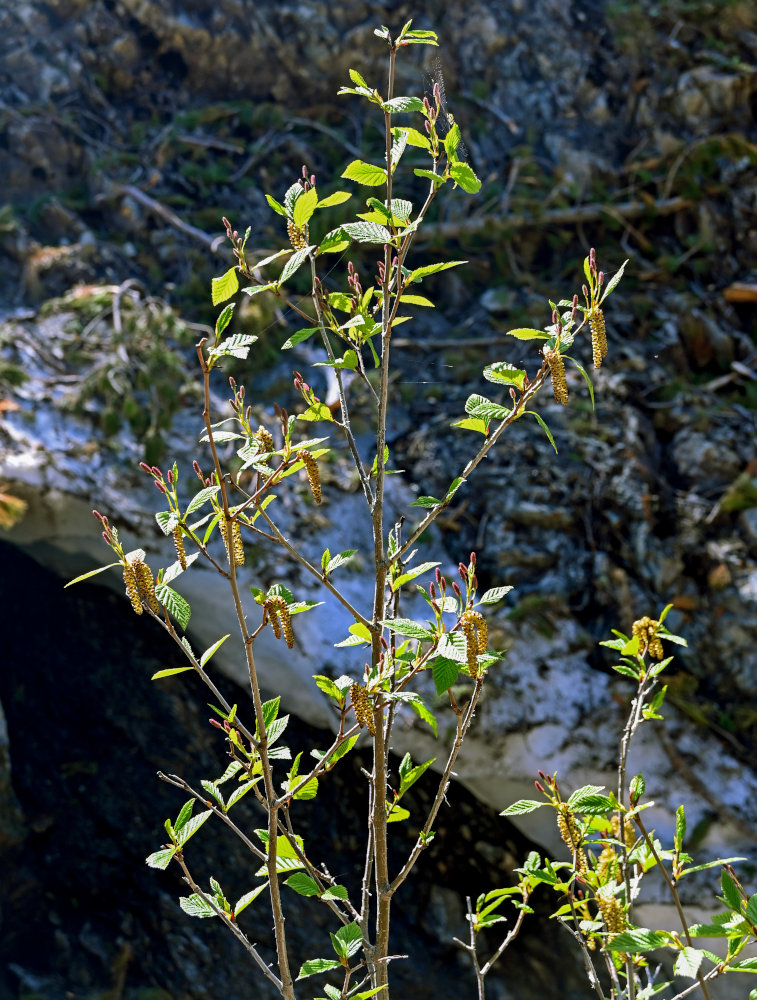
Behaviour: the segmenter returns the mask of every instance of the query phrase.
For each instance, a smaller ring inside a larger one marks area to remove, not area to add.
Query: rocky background
[[[748,2],[511,2],[342,4],[188,0],[22,0],[0,9],[0,510],[10,525],[16,497],[28,503],[25,518],[3,531],[2,578],[6,654],[0,677],[0,844],[3,856],[0,998],[125,998],[139,1000],[268,994],[230,941],[177,910],[178,881],[143,868],[176,801],[153,777],[157,767],[204,778],[217,768],[200,692],[147,680],[174,655],[115,598],[95,587],[61,593],[61,581],[106,560],[88,509],[95,505],[154,548],[154,496],[134,469],[138,461],[191,463],[198,431],[192,345],[213,320],[208,281],[230,265],[219,217],[253,228],[250,246],[268,251],[286,243],[263,193],[280,197],[306,162],[328,194],[349,159],[380,157],[381,133],[352,98],[334,98],[351,65],[380,87],[384,54],[372,28],[407,21],[439,31],[448,99],[484,188],[475,200],[456,192],[443,203],[415,249],[418,261],[465,257],[471,263],[428,285],[439,309],[397,330],[391,460],[422,493],[440,495],[464,462],[471,439],[449,428],[471,391],[492,394],[479,371],[496,359],[537,369],[535,353],[503,336],[510,328],[548,323],[547,299],[573,295],[590,245],[608,273],[629,257],[627,276],[607,305],[610,357],[595,379],[596,410],[578,373],[570,377],[571,406],[540,401],[560,454],[535,427],[518,426],[457,499],[431,545],[450,566],[476,548],[484,585],[514,584],[508,604],[492,617],[492,634],[510,655],[493,676],[460,777],[477,798],[456,787],[438,841],[403,904],[397,936],[424,965],[396,974],[404,996],[459,996],[474,985],[449,939],[464,932],[462,895],[501,884],[529,846],[496,812],[524,791],[537,767],[558,769],[566,782],[610,781],[625,688],[614,680],[596,641],[673,602],[669,625],[690,642],[670,679],[668,725],[641,742],[638,760],[661,807],[654,818],[663,831],[678,800],[688,803],[692,847],[710,856],[754,852],[757,726],[757,345],[757,69],[757,14]],[[272,399],[294,407],[290,370],[314,359],[304,351],[282,361],[278,347],[302,324],[257,298],[239,305],[240,327],[259,334],[254,371],[239,365],[261,419],[272,425]],[[586,996],[579,960],[562,957],[566,975],[556,987],[549,970],[564,942],[541,920],[491,982],[492,997]],[[316,669],[349,670],[314,632],[287,677],[295,747],[324,740],[330,716],[305,680]],[[312,831],[354,870],[362,788],[357,764],[333,784],[325,811],[313,810]],[[340,457],[331,465],[323,521],[296,503],[286,515],[306,545],[322,549],[343,528],[349,546],[355,495]],[[420,93],[434,53],[416,50],[399,62],[398,92]],[[233,880],[245,863],[223,840],[208,841],[209,870]],[[297,946],[306,949],[322,915],[304,910],[292,919]],[[253,553],[266,584],[288,570]],[[409,726],[397,738],[430,757],[422,736]],[[359,260],[365,286],[375,265],[369,253]],[[555,832],[534,826],[528,834],[548,845]],[[694,899],[706,907],[714,887],[703,882]],[[364,584],[358,572],[347,583],[359,595]],[[356,422],[368,415],[358,396]]]

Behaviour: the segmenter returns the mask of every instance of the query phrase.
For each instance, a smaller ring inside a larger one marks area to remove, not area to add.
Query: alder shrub
[[[200,488],[192,495],[176,464],[166,472],[142,463],[164,500],[157,524],[175,541],[176,561],[154,574],[142,549],[124,552],[116,526],[96,510],[104,538],[116,556],[134,612],[150,616],[170,635],[186,658],[186,666],[156,672],[154,679],[193,670],[211,691],[224,763],[196,789],[179,775],[159,775],[187,797],[175,819],[165,821],[165,844],[146,860],[152,868],[178,865],[189,889],[179,905],[191,917],[218,919],[237,938],[259,971],[284,998],[315,997],[341,1000],[391,996],[391,906],[430,841],[451,775],[488,676],[505,654],[489,647],[485,609],[503,599],[509,586],[479,592],[475,553],[459,565],[459,579],[447,580],[438,563],[418,561],[416,544],[515,421],[532,416],[555,443],[533,400],[550,379],[556,400],[567,405],[566,361],[578,368],[594,398],[589,376],[572,352],[586,336],[598,368],[607,352],[603,306],[624,271],[606,281],[593,252],[585,260],[582,293],[550,303],[545,328],[510,330],[519,341],[533,341],[534,371],[496,360],[482,370],[500,401],[473,393],[453,426],[471,439],[470,458],[441,498],[418,496],[401,522],[385,524],[392,335],[407,308],[433,306],[421,290],[422,280],[464,262],[411,263],[413,244],[432,204],[449,185],[475,195],[481,184],[461,153],[461,135],[437,83],[425,98],[394,95],[395,59],[407,45],[437,45],[436,35],[407,23],[395,39],[383,26],[375,32],[388,49],[388,84],[383,95],[353,69],[341,95],[367,102],[384,122],[385,149],[380,163],[352,161],[341,178],[379,192],[356,217],[320,235],[317,212],[349,201],[353,194],[339,189],[322,198],[308,169],[270,207],[284,223],[290,244],[260,261],[248,258],[247,239],[224,220],[235,264],[212,282],[213,303],[221,308],[213,336],[196,344],[204,398],[201,440],[207,448],[193,466]],[[629,744],[642,721],[660,719],[665,642],[683,643],[664,628],[666,609],[658,618],[640,617],[630,638],[617,632],[606,644],[620,659],[614,668],[631,682],[630,711],[620,744],[617,788],[584,786],[566,797],[555,775],[539,772],[538,799],[515,802],[502,815],[521,815],[541,807],[554,808],[566,855],[557,861],[531,853],[508,885],[468,901],[469,940],[457,942],[471,958],[471,989],[484,998],[486,975],[521,929],[533,891],[542,883],[556,892],[557,918],[583,953],[590,988],[601,998],[643,998],[672,986],[650,971],[649,952],[672,951],[675,974],[693,981],[675,994],[678,999],[729,971],[757,972],[757,958],[741,956],[757,932],[757,896],[748,896],[728,861],[720,861],[723,911],[706,924],[689,925],[678,898],[677,882],[700,868],[684,850],[684,807],[679,808],[672,847],[666,850],[645,823],[645,779],[625,773]],[[279,714],[280,696],[263,701],[256,666],[256,639],[269,627],[285,649],[294,647],[297,615],[314,612],[318,602],[298,599],[280,582],[264,590],[246,583],[245,540],[280,548],[354,617],[348,636],[332,636],[352,662],[349,673],[335,678],[316,673],[312,680],[335,707],[336,733],[329,747],[292,753],[282,742],[288,717]],[[356,554],[351,549],[310,562],[280,526],[276,501],[298,472],[308,478],[314,505],[322,501],[320,469],[328,438],[309,436],[316,423],[342,439],[354,465],[372,530],[373,607],[355,607],[340,587],[339,569]],[[242,331],[227,336],[239,287],[248,296],[275,295],[306,323],[281,348],[319,339],[338,388],[338,405],[327,407],[298,372],[293,382],[304,402],[296,415],[277,407],[274,425],[257,424],[243,386],[221,372],[226,359],[247,359],[258,338]],[[298,826],[298,802],[316,798],[320,784],[362,738],[372,750],[362,883],[344,886],[329,873],[328,859]],[[236,655],[245,659],[252,703],[241,710],[227,701],[207,668],[227,634],[198,657],[186,636],[191,610],[180,593],[182,576],[200,558],[226,580],[239,626]],[[233,903],[217,880],[195,874],[203,853],[188,843],[211,818],[227,825],[251,853],[251,889]],[[411,710],[438,736],[438,722],[416,683],[429,670],[438,696],[446,699],[444,730],[453,736],[434,759],[415,763],[407,753],[396,766],[390,754],[397,712]],[[301,895],[322,901],[334,923],[329,943],[313,940],[314,953],[293,966],[284,917]],[[644,877],[655,868],[662,872],[681,924],[677,931],[634,926],[634,904]],[[435,763],[437,789],[426,817],[413,817],[418,836],[403,836],[406,792]],[[380,254],[375,281],[365,288],[354,260],[347,260],[342,289],[335,288],[339,266],[354,244],[374,244]],[[426,191],[420,208],[395,192],[409,149],[429,162],[411,172]],[[353,432],[350,416],[356,386],[372,408],[374,438],[370,453]],[[251,906],[270,908],[273,940],[255,944],[245,932],[245,911]],[[231,414],[211,412],[211,382],[217,375],[231,384]],[[480,957],[480,932],[506,920],[506,932],[488,960]],[[257,804],[260,828],[241,826],[237,804],[249,794]],[[692,944],[700,936],[726,938],[726,958]],[[405,844],[404,864],[393,870],[387,849],[390,833]],[[411,592],[427,603],[425,620],[402,616]],[[293,301],[289,290],[296,273],[307,275],[308,296]],[[226,466],[219,445],[234,442],[236,458]]]

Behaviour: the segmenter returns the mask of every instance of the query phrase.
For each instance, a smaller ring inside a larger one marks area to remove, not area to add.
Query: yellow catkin
[[[546,353],[546,358],[551,372],[553,391],[555,400],[563,405],[567,404],[568,400],[568,393],[564,362],[559,349],[554,349]]]
[[[278,616],[277,609],[272,600],[266,600],[264,606],[265,610],[269,623],[270,623],[276,639],[281,639],[281,625]]]
[[[488,630],[486,621],[479,611],[468,610],[461,616],[460,625],[466,640],[466,653],[467,663],[471,676],[478,677],[478,656],[486,652],[488,640]]]
[[[660,624],[658,621],[645,616],[634,622],[632,626],[632,635],[639,638],[642,647],[646,647],[650,655],[656,659],[661,660],[664,654],[661,640],[657,634]]]
[[[357,682],[352,682],[350,689],[352,703],[356,718],[360,728],[367,727],[371,736],[375,736],[375,726],[371,699],[367,689]]]
[[[274,440],[272,434],[263,426],[260,425],[253,436],[257,444],[258,451],[262,453],[270,453],[274,451]]]
[[[606,336],[605,319],[601,309],[596,309],[590,317],[590,326],[593,355],[593,362],[596,369],[600,368],[603,360],[607,354],[608,350]]]
[[[156,597],[154,579],[151,571],[148,565],[142,560],[134,560],[132,563],[134,573],[139,590],[144,600],[155,614],[160,614],[160,605]]]
[[[621,933],[627,928],[627,920],[623,905],[619,898],[614,895],[605,894],[600,890],[595,897],[600,912],[607,928],[609,940]]]
[[[562,839],[571,850],[575,867],[579,872],[584,873],[589,869],[585,853],[581,848],[582,837],[580,829],[573,813],[568,807],[566,803],[559,803],[557,814],[557,824]]]
[[[143,613],[143,609],[137,585],[135,573],[131,564],[125,563],[123,567],[123,575],[126,588],[126,592],[135,613],[140,615]]]
[[[634,825],[632,821],[628,819],[624,819],[624,840],[626,848],[630,851],[633,847],[636,841],[636,837]],[[620,840],[620,825],[617,814],[612,816],[611,823],[612,831],[616,838]]]
[[[241,535],[241,529],[237,520],[231,520],[231,536],[235,567],[244,565],[245,559],[244,548]],[[219,527],[229,561],[231,561],[231,555],[226,521],[222,514],[219,523]]]
[[[245,558],[244,547],[241,532],[240,522],[235,519],[231,524],[231,532],[234,556],[236,565],[241,567],[245,562]]]
[[[173,531],[173,539],[177,557],[183,571],[187,569],[187,564],[186,553],[184,543],[182,529],[177,525]]]
[[[266,601],[265,606],[276,638],[280,638],[282,633],[289,649],[294,647],[294,635],[290,615],[286,601],[282,596],[275,596]]]
[[[309,238],[309,228],[307,223],[301,228],[297,227],[292,220],[288,220],[287,225],[287,232],[293,249],[298,250],[303,249],[308,246]]]
[[[606,845],[601,852],[597,861],[596,872],[601,884],[604,884],[610,881],[615,881],[618,870],[618,862],[616,853],[612,846]]]
[[[307,476],[315,504],[320,504],[322,497],[320,478],[317,462],[314,457],[307,450],[299,450],[296,454],[297,458],[304,463]]]

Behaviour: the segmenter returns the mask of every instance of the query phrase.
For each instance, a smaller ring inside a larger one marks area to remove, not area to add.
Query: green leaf
[[[625,931],[603,944],[607,950],[627,952],[631,954],[639,954],[665,947],[670,943],[669,935],[643,928]]]
[[[574,358],[570,355],[564,354],[563,357],[569,359],[580,373],[584,379],[588,387],[593,410],[595,407],[595,403],[593,385],[590,377],[583,366]]]
[[[305,896],[312,896],[319,895],[320,890],[316,882],[309,876],[301,872],[299,872],[290,876],[284,883],[300,895]]]
[[[749,957],[751,958],[741,959],[729,964],[728,969],[730,971],[736,971],[757,973],[757,957]]]
[[[220,336],[226,328],[231,320],[235,307],[235,303],[229,303],[224,308],[217,318],[215,326],[215,333],[217,339]]]
[[[488,421],[480,418],[467,417],[453,423],[451,426],[478,432],[486,436],[488,433]]]
[[[233,296],[239,290],[239,283],[236,266],[228,270],[224,275],[212,279],[212,304],[215,306],[225,301]]]
[[[538,809],[547,804],[546,802],[533,800],[527,800],[519,800],[512,804],[500,813],[501,816],[522,815],[528,814]]]
[[[586,815],[605,815],[616,808],[614,797],[603,795],[594,795],[588,794],[577,800],[576,804],[571,807],[575,812],[579,812]]]
[[[511,413],[510,409],[494,402],[478,394],[471,394],[466,401],[465,406],[466,411],[470,416],[488,421],[492,419],[503,419]]]
[[[212,810],[207,810],[195,816],[190,817],[180,828],[178,822],[176,828],[177,838],[179,845],[183,846],[197,831],[207,820],[212,814]]]
[[[446,177],[427,169],[415,168],[413,172],[416,176],[424,178],[429,180],[433,183],[435,187],[441,187],[446,181]]]
[[[626,265],[630,262],[627,258],[608,283],[605,288],[600,301],[603,302],[614,289],[622,278]]]
[[[66,583],[63,589],[97,575],[110,568],[121,565],[120,561],[112,563],[87,572]]]
[[[339,190],[326,197],[318,201],[317,208],[319,209],[336,206],[349,200],[352,196],[350,192],[349,192]]]
[[[317,192],[315,188],[310,188],[301,195],[297,200],[294,206],[293,213],[293,221],[297,228],[302,229],[312,216],[317,206],[318,202]]]
[[[432,274],[467,263],[467,261],[448,261],[424,266],[416,269],[410,272],[405,281],[405,286],[412,282],[421,280],[425,277]]]
[[[317,254],[341,252],[350,246],[351,239],[343,230],[341,226],[327,234],[318,246]]]
[[[408,145],[418,148],[422,148],[426,150],[431,150],[431,144],[429,138],[418,130],[413,128],[409,128],[405,126],[401,126],[397,131],[403,131],[407,136]]]
[[[309,338],[314,334],[320,331],[320,327],[313,327],[311,328],[305,328],[297,332],[282,345],[281,350],[287,350],[303,342]]]
[[[433,632],[426,627],[420,625],[416,622],[409,619],[400,618],[381,621],[381,624],[396,634],[398,634],[424,641],[431,641],[433,638]]]
[[[172,847],[159,850],[149,855],[146,860],[146,863],[149,867],[162,870],[166,869],[168,865],[176,853],[177,848]]]
[[[182,629],[186,631],[191,615],[191,611],[190,606],[186,600],[174,590],[164,584],[160,584],[156,586],[156,596],[158,601],[165,606],[168,611],[176,620]]]
[[[553,437],[547,425],[541,416],[536,411],[526,410],[523,412],[533,415],[544,431],[548,438],[556,454],[558,453]]]
[[[396,803],[390,806],[387,802],[387,823],[402,822],[410,817],[410,812],[405,808],[396,804]]]
[[[310,251],[310,247],[304,247],[293,254],[283,268],[277,284],[282,285],[297,271],[307,258]]]
[[[346,550],[330,558],[325,568],[325,572],[327,575],[331,573],[339,567],[347,563],[356,555],[358,550]]]
[[[217,914],[211,905],[201,896],[195,893],[188,897],[180,897],[179,902],[182,910],[187,914],[193,917],[202,918],[209,918],[217,916]]]
[[[318,421],[328,421],[333,422],[333,416],[327,406],[323,403],[319,401],[309,406],[303,413],[298,415],[297,419],[313,422]]]
[[[724,898],[728,906],[734,911],[740,913],[742,898],[738,888],[733,879],[724,868],[721,873],[721,885]]]
[[[745,912],[745,916],[748,922],[757,927],[757,894],[753,894],[749,898]]]
[[[467,193],[472,194],[477,194],[481,187],[481,182],[472,169],[467,163],[460,161],[455,161],[450,164],[450,175],[455,183]]]
[[[548,339],[549,335],[542,331],[528,328],[519,328],[507,332],[507,335],[512,336],[520,340],[543,339]]]
[[[206,779],[202,779],[201,782],[202,787],[215,799],[219,806],[223,809],[225,808],[225,803],[219,788],[217,787],[217,783]]]
[[[266,702],[262,705],[262,711],[265,729],[268,730],[270,726],[277,717],[280,704],[280,696],[278,696]]]
[[[237,902],[234,907],[234,913],[236,917],[258,897],[263,890],[268,886],[268,882],[266,881],[259,886],[243,895]]]
[[[221,645],[229,638],[230,634],[226,634],[204,652],[200,659],[200,664],[203,668],[212,657]]]
[[[408,294],[403,294],[401,298],[402,305],[413,305],[434,308],[434,303],[424,296]]]
[[[264,284],[248,286],[243,289],[242,292],[250,297],[253,297],[264,292],[277,288],[278,282],[273,281]]]
[[[439,562],[426,562],[415,567],[402,574],[396,579],[390,582],[390,587],[393,593],[396,593],[402,586],[432,569],[442,564]]]
[[[385,111],[390,113],[423,112],[424,108],[423,102],[420,98],[409,96],[400,96],[392,99],[383,103],[381,108]]]
[[[460,670],[460,664],[456,661],[444,656],[438,656],[431,663],[432,675],[435,684],[437,695],[443,695],[455,682]]]
[[[604,790],[604,786],[586,785],[575,790],[570,796],[567,802],[568,807],[575,812],[581,812],[581,802],[588,797],[600,793]]]
[[[411,507],[419,507],[428,509],[432,509],[440,505],[442,501],[434,497],[428,496],[421,496],[410,504]]]
[[[152,675],[151,680],[154,680],[192,670],[195,668],[191,666],[183,666],[185,667],[171,668],[167,668],[159,671]]]
[[[491,382],[501,384],[516,386],[519,390],[523,390],[526,376],[526,372],[506,362],[496,362],[484,368],[483,373],[484,378]]]
[[[513,588],[512,586],[505,586],[488,589],[482,596],[479,601],[479,604],[493,604],[503,599]]]
[[[384,168],[370,164],[360,160],[355,160],[350,163],[342,174],[342,178],[352,180],[365,186],[378,186],[387,183],[387,174]]]
[[[206,503],[208,499],[216,494],[220,488],[216,485],[214,486],[206,487],[196,494],[190,502],[185,513],[185,518],[189,517]]]
[[[258,340],[257,335],[236,334],[223,341],[216,347],[209,349],[209,357],[213,359],[224,356],[232,356],[242,360],[246,359],[249,353],[250,346]]]
[[[686,821],[684,807],[683,805],[679,805],[676,812],[676,824],[674,838],[674,843],[676,851],[681,851],[686,831]]]
[[[368,89],[368,84],[362,76],[358,71],[353,69],[349,69],[349,75],[353,83],[361,87]]]
[[[286,209],[277,201],[270,195],[266,193],[265,197],[270,207],[278,214],[282,216],[286,217]]]
[[[399,792],[400,796],[404,794],[423,774],[435,761],[435,757],[423,763],[414,767],[407,768],[404,772],[401,769],[401,782]],[[407,756],[409,761],[409,754]]]
[[[674,974],[677,976],[682,976],[690,978],[696,978],[699,968],[704,957],[704,952],[693,947],[687,946],[677,956],[674,967]]]
[[[347,959],[356,953],[360,948],[362,944],[362,934],[358,925],[355,921],[351,923],[343,926],[335,933],[331,933],[332,944],[336,953],[340,958]]]
[[[230,794],[225,806],[224,811],[227,812],[251,790],[256,783],[256,780],[251,780],[237,786],[231,794]],[[273,754],[269,752],[269,757],[273,756]],[[263,869],[262,874],[265,874],[265,869]]]
[[[330,970],[341,966],[340,961],[322,958],[318,958],[304,962],[301,967],[298,975],[297,980],[306,978],[315,974]]]
[[[344,224],[341,229],[354,240],[361,243],[384,244],[390,242],[392,238],[391,234],[386,227],[370,222],[357,222]]]

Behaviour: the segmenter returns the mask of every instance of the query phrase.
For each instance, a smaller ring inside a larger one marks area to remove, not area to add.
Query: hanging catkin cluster
[[[317,505],[321,503],[322,496],[320,478],[317,462],[310,452],[304,449],[297,451],[296,456],[304,464],[314,501]]]
[[[244,565],[245,560],[245,556],[240,527],[238,520],[234,519],[229,522],[231,527],[231,540],[235,566],[239,566]],[[222,515],[219,521],[219,526],[226,550],[227,557],[231,563],[231,555],[227,525],[224,515]]]
[[[367,727],[371,736],[375,736],[375,726],[371,699],[367,689],[357,682],[352,682],[350,689],[352,703],[356,718],[360,728]]]
[[[461,616],[460,625],[466,641],[466,653],[467,663],[471,676],[478,677],[478,656],[486,652],[488,640],[488,631],[486,621],[480,612],[473,610],[468,610]]]
[[[599,856],[596,866],[596,872],[601,884],[604,884],[610,881],[616,881],[619,869],[617,856],[613,847],[608,844],[603,849]]]
[[[291,619],[286,600],[279,595],[268,598],[265,602],[264,608],[276,638],[280,639],[283,633],[288,648],[294,648],[294,635],[291,623]]]
[[[183,539],[183,535],[181,527],[177,525],[173,530],[173,539],[177,557],[183,571],[187,569],[187,564],[186,553]]]
[[[622,902],[617,896],[604,893],[600,888],[595,897],[599,909],[608,931],[610,940],[625,930],[627,926],[627,919]]]
[[[155,614],[160,614],[160,605],[156,597],[154,580],[150,568],[142,559],[133,558],[128,562],[124,564],[123,571],[127,594],[131,602],[133,610],[138,614],[143,614],[142,600],[146,603]]]
[[[574,814],[565,802],[560,802],[557,811],[557,823],[561,838],[571,850],[575,867],[579,872],[584,873],[589,869],[585,854],[581,849],[582,835]]]
[[[552,380],[553,391],[555,400],[564,405],[568,403],[568,393],[564,362],[559,349],[556,348],[545,352],[545,356],[550,369]]]
[[[123,575],[126,588],[126,592],[135,613],[141,615],[143,610],[135,573],[133,566],[128,562],[123,565]]]
[[[664,654],[661,640],[657,634],[660,622],[645,616],[634,622],[632,626],[632,635],[639,638],[642,648],[646,647],[651,656],[659,660],[663,659]]]
[[[257,450],[261,453],[267,454],[274,451],[274,440],[272,434],[266,428],[260,425],[253,436],[257,446]]]
[[[632,821],[624,817],[623,827],[624,831],[623,838],[626,848],[630,851],[633,847],[636,841],[635,829]],[[611,821],[611,826],[613,833],[617,839],[620,839],[620,823],[617,815],[613,815]]]
[[[599,369],[608,351],[606,335],[605,321],[603,313],[601,309],[597,308],[591,315],[589,320],[593,353],[593,361],[595,369]]]
[[[309,228],[306,222],[302,228],[297,227],[293,220],[287,220],[287,232],[293,249],[298,250],[303,249],[308,246],[309,240]]]

